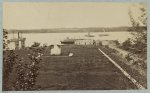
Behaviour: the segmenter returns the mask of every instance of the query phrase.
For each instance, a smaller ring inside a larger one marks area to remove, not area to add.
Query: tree
[[[133,7],[129,9],[129,12],[128,12],[132,26],[132,28],[130,29],[132,36],[133,34],[132,42],[134,42],[133,46],[132,47],[136,50],[134,51],[138,51],[145,52],[147,48],[147,8],[145,4],[144,3],[140,3],[132,6],[134,6],[134,9]],[[137,13],[138,11],[138,15],[134,14],[135,12]]]
[[[129,50],[132,45],[132,43],[129,37],[125,42],[122,43],[123,49],[128,50]]]
[[[5,28],[4,30],[3,28],[3,50],[7,50],[8,48],[8,41],[7,43],[8,39],[7,41],[8,37],[8,33]]]
[[[28,55],[29,59],[30,59],[29,62],[27,62],[24,60],[22,60],[18,61],[18,63],[16,67],[17,76],[16,81],[14,84],[14,90],[20,91],[21,90],[27,91],[28,90],[36,90],[36,83],[35,85],[37,77],[39,73],[40,72],[38,72],[40,68],[39,63],[41,62],[41,58],[42,54],[41,56],[42,49],[39,48],[37,49],[32,48],[30,51],[32,53]]]
[[[14,66],[18,60],[18,55],[13,51],[15,50],[9,50],[8,45],[8,33],[6,29],[3,29],[3,90],[9,90],[10,88],[9,83],[10,75],[12,71]]]

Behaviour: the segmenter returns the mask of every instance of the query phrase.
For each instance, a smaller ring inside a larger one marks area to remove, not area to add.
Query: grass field
[[[125,77],[112,63],[110,63],[108,59],[98,51],[97,47],[93,46],[75,46],[69,45],[71,46],[62,46],[62,55],[68,55],[70,51],[71,52],[74,53],[74,56],[70,57],[65,57],[47,56],[43,56],[43,62],[39,65],[41,65],[40,74],[37,80],[37,85],[43,86],[40,88],[43,90],[55,89],[53,90],[62,89],[70,89],[68,90],[76,89],[80,90],[89,89],[89,90],[96,89],[96,90],[101,89],[105,90],[108,89],[136,89],[136,88],[132,83],[132,82]]]
[[[134,67],[135,65],[134,64],[130,65],[126,64],[128,63],[127,60],[126,60],[120,56],[118,55],[117,54],[115,50],[107,47],[102,46],[100,47],[106,54],[110,55],[108,56],[110,57],[118,64],[126,71],[136,80],[142,85],[146,88],[147,88],[147,73],[146,75],[147,71],[147,64],[144,64],[146,67],[141,68],[140,66],[139,70],[135,69]],[[140,73],[140,71],[144,72],[144,74],[142,73]]]
[[[61,56],[50,56],[48,50],[48,48],[45,48],[45,51],[43,57],[42,55],[42,60],[40,64],[39,63],[40,67],[39,74],[36,81],[36,85],[39,86],[40,91],[41,90],[74,90],[101,90],[109,90],[114,89],[112,90],[119,89],[137,89],[137,87],[127,78],[121,73],[119,69],[114,66],[103,54],[99,52],[97,47],[93,46],[83,46],[71,45],[67,45],[65,46],[61,46],[62,52]],[[17,51],[23,59],[27,61],[24,62],[28,62],[26,55],[30,52],[26,50],[19,50],[21,51]],[[10,81],[12,84],[15,80],[15,71],[14,69],[11,75],[11,77]],[[74,54],[71,58],[67,56],[70,52]]]

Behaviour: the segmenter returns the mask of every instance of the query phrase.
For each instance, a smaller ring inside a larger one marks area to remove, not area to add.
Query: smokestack
[[[18,31],[18,38],[20,38],[19,33]]]

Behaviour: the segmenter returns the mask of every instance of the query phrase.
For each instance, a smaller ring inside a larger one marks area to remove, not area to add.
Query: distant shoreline
[[[114,27],[106,28],[102,27],[104,28],[94,27],[91,27],[87,28],[61,28],[47,29],[30,29],[32,30],[26,29],[22,30],[14,29],[3,29],[9,33],[18,33],[16,32],[25,33],[83,33],[92,32],[90,33],[95,32],[127,32],[131,31],[132,27]],[[143,28],[142,26],[141,28]]]
[[[27,33],[25,34],[32,33],[36,33],[34,34],[38,33],[36,34],[41,33],[88,33],[88,31],[86,32],[80,32],[78,31],[74,32],[76,31],[72,32],[67,31],[69,32],[37,32],[39,31],[35,32],[29,32],[31,31],[27,32],[25,32],[17,31],[21,33]],[[130,32],[128,31],[105,31],[108,32]],[[101,31],[96,31],[98,32],[94,31],[92,32],[91,30],[91,33],[97,33],[101,32],[104,33]],[[12,33],[16,34],[18,32],[8,32],[8,34],[14,34]]]

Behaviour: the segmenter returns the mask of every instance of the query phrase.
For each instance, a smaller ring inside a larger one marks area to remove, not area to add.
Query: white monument
[[[62,48],[58,47],[58,45],[54,45],[54,46],[51,50],[50,54],[53,55],[60,55],[61,53],[61,49]]]

